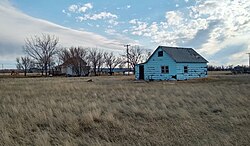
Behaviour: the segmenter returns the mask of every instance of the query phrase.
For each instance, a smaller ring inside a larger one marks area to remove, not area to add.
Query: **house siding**
[[[202,78],[207,77],[207,64],[205,63],[177,63],[176,72],[177,70],[177,80],[184,80],[196,78]],[[188,68],[188,72],[186,73],[184,73],[184,66],[187,66]]]
[[[139,80],[139,66],[142,64],[136,64],[135,69],[135,79],[138,80]]]
[[[74,70],[72,65],[67,65],[69,66],[62,67],[61,70],[62,73],[68,76],[77,76],[78,74]],[[84,67],[86,68],[82,68],[80,75],[83,76],[85,76],[89,74],[90,67],[88,66]]]
[[[177,72],[176,71],[176,62],[166,53],[160,48],[149,58],[151,59],[146,63],[140,65],[144,65],[144,79],[147,80],[168,80],[172,79],[172,76],[175,76]],[[161,73],[161,66],[168,66],[169,68],[169,73],[165,74]],[[136,75],[136,79],[139,79],[139,64],[138,66],[137,64],[135,72],[136,71],[135,77]],[[158,51],[163,51],[163,55],[162,57],[158,57]]]
[[[152,55],[146,63],[136,65],[135,70],[135,77],[138,81],[140,75],[139,70],[139,66],[142,65],[144,66],[144,80],[184,80],[196,78],[207,77],[207,63],[178,63],[174,60],[164,51],[160,48],[158,48]],[[161,66],[168,66],[169,68],[169,73],[165,74],[161,72]],[[163,51],[163,55],[162,57],[158,57],[158,53],[159,51]],[[188,72],[184,74],[184,66],[188,66]]]

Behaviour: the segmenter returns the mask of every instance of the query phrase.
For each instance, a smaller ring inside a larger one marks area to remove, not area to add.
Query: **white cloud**
[[[131,5],[127,5],[127,9],[131,8]]]
[[[119,22],[114,20],[115,19],[111,19],[107,22],[114,26],[116,26],[120,23]]]
[[[81,31],[68,28],[59,25],[40,19],[34,18],[23,13],[19,11],[10,5],[4,5],[0,2],[0,33],[1,31],[0,38],[0,62],[15,62],[15,58],[23,54],[22,47],[24,44],[24,39],[28,37],[36,35],[40,35],[44,33],[56,35],[59,39],[60,45],[67,47],[73,46],[96,47],[106,49],[111,49],[114,51],[119,51],[119,49],[123,49],[123,44],[124,44],[123,40],[109,39],[100,35],[93,33],[85,31]],[[11,66],[14,67],[16,66]]]
[[[78,10],[78,6],[76,5],[70,5],[68,9],[70,12],[76,12]]]
[[[217,21],[221,25],[218,25],[212,30],[206,43],[202,44],[201,51],[207,52],[206,54],[210,55],[219,53],[222,49],[230,51],[231,46],[239,45],[240,44],[244,44],[250,46],[250,42],[248,41],[250,38],[249,34],[250,32],[250,5],[250,1],[246,0],[238,1],[227,1],[225,0],[220,2],[213,0],[209,0],[211,1],[201,2],[197,3],[197,5],[190,8],[191,9],[190,13],[195,14],[197,18],[205,18],[209,21]],[[240,50],[236,53],[228,54],[228,64],[233,63],[238,63],[237,59],[242,61],[242,59],[236,57],[246,53],[244,49],[240,48],[235,48],[235,50]],[[212,58],[212,61],[218,59],[220,58]],[[207,47],[212,46],[214,47]]]
[[[87,4],[79,5],[81,4],[76,5],[74,4],[68,7],[69,12],[68,12],[64,10],[62,12],[66,14],[68,15],[66,16],[72,16],[74,14],[76,21],[79,22],[90,20],[108,20],[104,22],[106,22],[110,24],[108,27],[112,27],[118,25],[119,23],[119,22],[115,20],[119,17],[118,16],[109,12],[104,11],[99,13],[87,12],[87,10],[93,9],[93,7],[92,3],[85,3]]]
[[[126,33],[130,30],[126,29],[121,32]]]
[[[134,24],[136,26],[132,26],[131,29],[132,34],[135,35],[141,36],[145,33],[147,32],[148,23],[140,21],[136,19],[133,19],[129,21],[130,24]]]
[[[190,20],[188,21],[183,18],[183,14],[180,12],[171,11],[166,13],[166,22],[159,22],[161,23],[154,22],[150,24],[149,24],[145,22],[138,21],[137,19],[133,19],[128,22],[133,25],[130,30],[132,35],[137,35],[142,36],[151,37],[152,41],[158,43],[158,44],[175,45],[181,41],[186,40],[192,39],[196,34],[199,29],[203,29],[207,27],[206,21],[202,19],[198,19],[197,21],[192,21]]]
[[[64,13],[68,15],[71,13],[84,13],[88,10],[93,8],[93,5],[91,3],[87,3],[82,5],[80,4],[73,4],[68,7],[68,12],[65,10],[63,10],[63,14]]]
[[[112,35],[116,34],[118,32],[116,30],[112,29],[109,29],[105,30],[106,33]]]
[[[71,17],[71,14],[67,12],[65,11],[67,10],[63,10],[61,11],[69,17]]]
[[[83,16],[76,17],[78,21],[79,19],[80,23],[81,21],[90,20],[96,20],[105,19],[103,20],[108,19],[117,19],[118,17],[118,16],[109,12],[100,12],[102,13],[94,14],[86,14]]]
[[[128,22],[131,24],[137,24],[138,19],[137,21],[137,19],[133,19]]]
[[[113,18],[111,19],[116,18],[114,19],[118,18],[117,15],[113,14],[109,12],[102,12],[98,14],[95,14],[89,17],[88,19],[96,20],[99,19],[106,19]]]
[[[183,14],[179,11],[168,11],[170,12],[166,12],[165,18],[167,19],[168,25],[180,25],[182,22],[184,18],[183,19]]]
[[[118,40],[122,40],[127,43],[124,44],[127,44],[128,42],[132,45],[138,45],[142,46],[141,45],[137,40],[131,40],[131,38],[130,38],[125,35],[121,34],[121,33],[116,31],[115,29],[109,28],[105,30],[105,34],[106,33],[111,37]],[[123,33],[126,33],[126,30],[124,30]]]
[[[171,45],[196,47],[201,54],[210,59],[211,62],[220,62],[220,58],[213,57],[211,59],[210,56],[216,56],[215,54],[219,53],[224,49],[233,59],[225,59],[223,62],[221,59],[221,63],[230,64],[236,63],[237,56],[242,56],[239,54],[244,54],[245,49],[239,49],[237,53],[230,53],[231,49],[239,44],[246,45],[250,46],[250,35],[250,0],[231,0],[233,1],[225,0],[220,1],[214,0],[197,0],[195,5],[184,9],[173,11],[168,11],[165,15],[166,21],[159,22],[155,22],[150,24],[145,25],[143,24],[147,22],[140,22],[136,19],[133,19],[128,22],[133,26],[130,29],[130,33],[134,35],[145,36],[151,38],[153,42],[164,45]],[[239,58],[238,58],[240,61],[245,61]]]
[[[80,13],[85,13],[88,9],[92,9],[93,7],[94,6],[90,3],[88,3],[84,4],[81,8],[80,6],[78,10]]]

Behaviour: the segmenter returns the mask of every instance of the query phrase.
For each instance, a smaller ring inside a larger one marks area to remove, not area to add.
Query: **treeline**
[[[40,36],[35,36],[25,39],[25,44],[23,47],[23,51],[25,52],[25,56],[22,56],[16,59],[17,64],[16,65],[17,69],[23,72],[26,77],[27,72],[32,68],[36,68],[40,70],[43,75],[47,76],[52,73],[56,66],[58,66],[63,63],[70,59],[71,63],[74,67],[75,71],[80,74],[81,68],[77,67],[83,62],[87,62],[86,63],[91,69],[94,75],[98,75],[103,67],[109,68],[109,72],[112,76],[112,70],[117,67],[123,68],[128,64],[132,71],[134,69],[136,64],[143,62],[149,57],[150,53],[148,50],[140,48],[139,46],[131,46],[125,51],[121,54],[115,54],[112,52],[108,52],[103,49],[93,48],[85,48],[80,46],[67,48],[63,47],[59,47],[59,38],[52,35],[47,34],[43,34]]]
[[[234,66],[232,65],[225,66],[221,65],[223,66],[218,66],[208,65],[208,69],[207,67],[208,71],[229,71],[233,70]]]
[[[218,66],[208,65],[208,71],[233,71],[239,68],[246,69],[250,68],[249,67],[244,65],[239,66],[241,65],[234,66],[232,65],[225,66],[221,65],[223,66]]]

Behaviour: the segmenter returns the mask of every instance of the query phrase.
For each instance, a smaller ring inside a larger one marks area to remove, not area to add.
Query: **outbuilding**
[[[60,75],[73,76],[88,76],[90,70],[90,66],[87,66],[87,64],[84,60],[79,57],[71,57],[64,61],[64,63],[56,67],[56,71],[59,72]]]
[[[193,49],[191,48],[172,47],[164,46],[159,46],[153,53],[145,63],[137,64],[135,68],[135,78],[138,80],[184,80],[198,78],[203,78],[207,77],[207,65],[208,61],[205,59]]]

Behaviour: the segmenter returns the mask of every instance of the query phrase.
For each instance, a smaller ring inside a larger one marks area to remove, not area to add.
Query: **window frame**
[[[169,74],[169,66],[161,66],[161,73],[164,74]]]
[[[163,51],[158,51],[158,57],[163,57]]]
[[[184,66],[184,67],[183,70],[184,68],[184,73],[188,73],[188,66]]]

